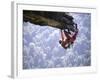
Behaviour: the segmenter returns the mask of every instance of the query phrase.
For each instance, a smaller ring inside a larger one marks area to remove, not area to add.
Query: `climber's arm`
[[[61,31],[61,38],[63,42],[64,40],[64,34],[62,30]]]

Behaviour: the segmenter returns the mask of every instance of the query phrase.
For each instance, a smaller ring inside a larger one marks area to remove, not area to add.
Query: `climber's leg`
[[[64,33],[67,39],[70,40],[71,37],[70,36],[68,32],[64,30]]]

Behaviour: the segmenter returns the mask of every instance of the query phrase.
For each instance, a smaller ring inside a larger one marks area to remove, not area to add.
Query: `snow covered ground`
[[[23,36],[23,43],[24,41],[23,48],[23,69],[28,69],[45,68],[49,68],[66,67],[73,67],[86,66],[90,66],[91,64],[91,14],[87,13],[69,13],[76,19],[74,20],[78,25],[79,32],[76,40],[73,46],[66,50],[60,46],[62,45],[59,44],[60,34],[60,30],[52,27],[46,26],[42,26],[33,24],[29,22],[23,22],[23,29],[24,27]]]

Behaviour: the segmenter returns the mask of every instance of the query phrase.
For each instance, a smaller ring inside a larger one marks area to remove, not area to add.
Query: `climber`
[[[75,32],[72,33],[74,34],[69,35],[71,34],[68,34],[64,29],[64,33],[67,38],[68,39],[70,44],[73,44],[76,39],[76,37],[78,33],[78,29],[77,28]]]
[[[61,30],[61,34],[62,40],[59,41],[59,43],[60,43],[62,47],[66,49],[70,47],[71,43],[72,45],[76,39],[76,37],[78,33],[77,24],[75,24],[75,29],[76,27],[75,32],[72,32],[75,34],[69,34],[69,32],[65,30],[63,30],[65,31]]]
[[[59,40],[59,42],[63,48],[66,49],[70,47],[70,44],[69,44],[69,38],[66,37],[66,35],[65,35],[65,31],[61,30],[61,38],[62,38],[62,40]],[[68,34],[68,33],[66,33],[66,34]],[[69,36],[67,35],[69,37]],[[67,32],[67,31],[66,32]]]

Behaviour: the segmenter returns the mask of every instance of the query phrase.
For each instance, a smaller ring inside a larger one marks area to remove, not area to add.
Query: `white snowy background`
[[[91,64],[91,14],[87,13],[70,13],[74,18],[74,20],[78,25],[79,32],[76,40],[74,44],[70,48],[66,49],[63,48],[59,43],[59,39],[61,38],[60,34],[60,30],[49,26],[42,26],[33,24],[29,22],[23,22],[23,69],[28,69],[45,68],[50,68],[67,67],[75,67],[86,66],[90,66]]]

